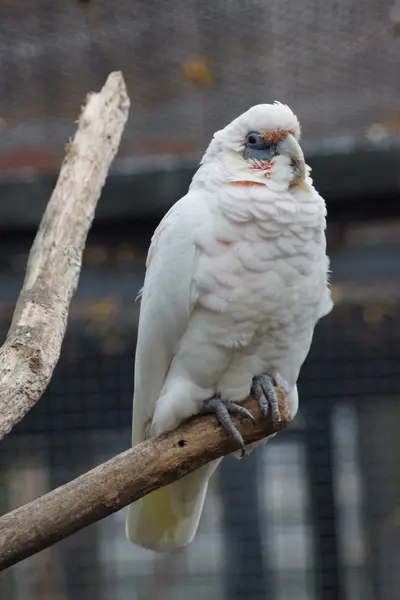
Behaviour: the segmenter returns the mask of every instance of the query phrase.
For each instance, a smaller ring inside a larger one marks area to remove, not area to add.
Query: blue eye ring
[[[266,143],[262,135],[258,132],[252,131],[247,134],[246,139],[246,147],[250,149],[259,150],[261,150],[267,148],[269,144]]]

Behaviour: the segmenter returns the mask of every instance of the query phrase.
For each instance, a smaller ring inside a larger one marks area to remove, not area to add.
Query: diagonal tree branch
[[[30,253],[23,287],[16,306],[11,326],[6,340],[0,351],[0,440],[13,428],[36,403],[46,389],[58,360],[67,322],[69,305],[77,287],[86,238],[94,216],[95,209],[111,163],[118,149],[121,137],[128,115],[130,104],[122,74],[115,72],[110,75],[101,91],[90,95],[79,119],[77,132],[73,141],[68,144],[67,151],[56,186],[49,202]]]
[[[36,553],[79,530],[117,511],[154,490],[178,479],[216,458],[237,450],[236,442],[225,434],[221,428],[216,426],[215,416],[203,416],[189,420],[174,431],[138,445],[106,462],[76,479],[30,503],[7,514],[0,518],[0,571]],[[248,399],[245,404],[252,412],[256,419],[255,423],[234,419],[246,443],[250,443],[277,432],[287,426],[291,419],[282,390],[278,390],[279,404],[282,418],[281,422],[275,425],[263,418],[255,399]]]

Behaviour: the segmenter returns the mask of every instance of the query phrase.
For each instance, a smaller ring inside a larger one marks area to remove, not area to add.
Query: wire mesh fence
[[[55,3],[50,0],[8,0],[0,5],[0,86],[3,91],[0,100],[1,135],[0,139],[3,167],[32,162],[39,168],[52,168],[61,157],[66,140],[73,130],[73,123],[87,91],[99,89],[110,69],[123,69],[134,109],[121,147],[121,156],[145,156],[157,154],[199,154],[213,132],[253,104],[277,100],[289,104],[301,117],[305,141],[316,142],[335,137],[327,142],[329,151],[337,144],[346,146],[353,137],[364,141],[386,138],[400,128],[398,60],[398,41],[394,35],[390,16],[394,0],[332,0],[325,2],[302,0],[294,5],[288,0],[211,1],[189,0],[166,3],[160,0],[145,1],[73,0]]]

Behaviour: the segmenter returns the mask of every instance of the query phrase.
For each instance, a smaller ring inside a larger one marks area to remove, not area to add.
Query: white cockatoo
[[[214,412],[221,426],[244,447],[243,440],[229,413],[240,413],[251,418],[249,411],[241,404],[252,390],[264,413],[270,411],[273,419],[280,419],[274,384],[283,385],[293,417],[298,409],[297,381],[300,369],[308,353],[317,321],[331,311],[332,303],[328,283],[329,260],[326,255],[326,205],[314,187],[299,144],[300,128],[298,120],[288,106],[277,103],[254,106],[215,134],[190,185],[188,193],[169,210],[154,233],[147,259],[147,269],[142,295],[136,354],[133,411],[133,445],[174,428],[190,416],[202,412]],[[149,494],[129,507],[126,528],[128,539],[142,547],[163,550],[189,544],[197,529],[210,477],[218,464],[217,460],[173,483]]]

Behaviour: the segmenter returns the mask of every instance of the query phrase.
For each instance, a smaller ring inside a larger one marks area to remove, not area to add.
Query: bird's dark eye
[[[245,141],[245,147],[243,151],[243,157],[247,160],[270,161],[278,154],[277,149],[277,144],[267,142],[259,132],[252,131],[247,134]]]
[[[246,140],[246,146],[247,148],[256,149],[262,149],[266,147],[266,143],[263,137],[260,133],[256,132],[251,132],[247,135]]]

